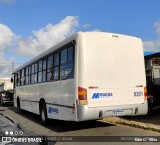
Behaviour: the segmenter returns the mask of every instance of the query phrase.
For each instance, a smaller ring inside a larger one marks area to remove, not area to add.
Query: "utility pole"
[[[14,61],[12,59],[12,75],[14,72]]]

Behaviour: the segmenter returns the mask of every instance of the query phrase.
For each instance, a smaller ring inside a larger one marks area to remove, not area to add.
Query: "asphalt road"
[[[78,122],[73,122],[61,121],[51,120],[49,126],[43,126],[41,123],[40,118],[39,116],[25,111],[21,112],[16,108],[14,107],[0,107],[0,113],[1,113],[6,115],[17,123],[24,131],[25,132],[29,132],[30,135],[49,136],[93,136],[93,138],[89,140],[91,141],[89,142],[83,142],[83,139],[87,139],[85,138],[80,138],[81,142],[59,142],[55,144],[59,145],[68,144],[66,145],[74,144],[72,145],[77,144],[77,145],[84,144],[90,145],[92,140],[96,138],[95,136],[104,136],[108,137],[113,140],[115,139],[116,141],[117,136],[121,136],[118,138],[123,139],[120,137],[129,136],[160,136],[160,134],[155,132],[148,131],[141,129],[134,128],[122,125],[112,124],[107,123],[102,121],[103,120],[94,121]],[[104,145],[108,144],[115,145],[121,144],[125,145],[132,144],[140,145],[145,144],[145,145],[160,144],[160,142],[109,142],[92,142],[92,144],[96,145]]]

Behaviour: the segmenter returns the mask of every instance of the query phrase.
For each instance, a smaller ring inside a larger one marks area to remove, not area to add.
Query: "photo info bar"
[[[42,136],[44,137],[38,136],[34,136],[36,137],[30,136],[19,136],[21,137],[13,136],[6,136],[4,137],[0,137],[0,142],[5,143],[30,143],[37,142],[35,143],[52,142],[160,142],[160,136]]]

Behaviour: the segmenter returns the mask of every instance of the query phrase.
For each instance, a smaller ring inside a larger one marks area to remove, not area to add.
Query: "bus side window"
[[[26,67],[26,85],[28,85],[28,78],[29,80],[28,73],[28,67]]]
[[[43,72],[42,81],[45,82],[46,80],[46,59],[44,59],[43,62]]]
[[[59,78],[59,53],[55,53],[57,54],[54,54],[54,62],[53,60],[54,64],[53,71],[53,76],[54,80],[58,80]]]
[[[67,49],[65,49],[61,51],[61,64],[63,64],[67,62]]]
[[[42,82],[42,61],[40,60],[38,64],[38,82]]]
[[[17,85],[20,86],[21,84],[21,77],[20,76],[21,74],[19,70],[18,72]]]
[[[25,85],[25,68],[21,70],[21,85]]]
[[[67,79],[71,79],[74,78],[74,48],[75,47],[71,46],[69,47],[67,53],[68,51],[67,55],[68,53],[67,57],[68,55],[67,60],[70,65],[71,66],[67,69],[69,69],[69,73],[67,77]]]
[[[31,83],[34,84],[35,83],[34,79],[35,81],[34,76],[34,70],[35,72],[34,64],[32,64],[31,71]]]
[[[73,53],[73,46],[68,47],[70,48],[65,48],[65,49],[61,51],[61,59],[60,74],[60,78],[61,80],[66,79],[70,79],[74,77],[73,70],[74,66],[73,65],[74,61],[73,63],[73,56],[74,58]]]
[[[39,64],[35,63],[35,70],[34,79],[35,83],[37,83],[37,79],[38,71],[38,65]]]
[[[53,55],[50,55],[47,60],[47,81],[53,80]]]
[[[72,46],[68,48],[68,52],[67,55],[68,53],[67,58],[68,62],[73,61],[73,46]]]
[[[31,84],[31,66],[29,66],[28,69],[28,84]]]

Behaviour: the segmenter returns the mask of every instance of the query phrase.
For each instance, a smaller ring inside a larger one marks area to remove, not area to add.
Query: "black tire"
[[[17,107],[20,113],[23,113],[25,111],[21,109],[20,99],[18,97],[17,100]]]
[[[40,115],[42,123],[42,124],[46,126],[47,124],[48,126],[48,122],[47,111],[45,102],[42,102],[40,106]]]
[[[21,99],[17,98],[17,106],[19,109],[20,111],[20,100]]]
[[[0,99],[0,106],[3,106],[4,105],[2,97]]]

